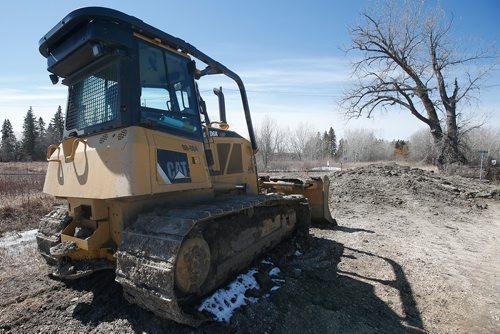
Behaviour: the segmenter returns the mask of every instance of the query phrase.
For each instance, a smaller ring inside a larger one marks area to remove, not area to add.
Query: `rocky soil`
[[[331,206],[339,226],[334,229],[315,227],[310,230],[311,237],[307,245],[298,245],[291,240],[264,257],[280,268],[278,290],[267,274],[258,274],[256,278],[263,290],[259,293],[252,292],[259,300],[237,310],[229,323],[210,322],[197,329],[189,328],[156,317],[152,314],[126,302],[112,272],[97,273],[88,278],[66,283],[49,278],[49,269],[36,251],[33,241],[28,240],[15,244],[0,241],[0,332],[11,333],[63,332],[118,333],[383,333],[496,333],[500,327],[500,189],[497,185],[459,177],[444,177],[428,171],[395,165],[374,165],[331,174]],[[259,270],[270,270],[260,264]],[[296,252],[299,246],[302,254]]]

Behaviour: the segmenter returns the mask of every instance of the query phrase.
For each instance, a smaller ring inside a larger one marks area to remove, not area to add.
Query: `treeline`
[[[440,151],[436,146],[428,130],[424,129],[413,134],[408,139],[388,141],[377,137],[373,131],[367,129],[347,130],[342,138],[337,140],[333,127],[323,132],[317,132],[306,124],[300,123],[294,128],[286,128],[279,126],[275,120],[266,117],[255,130],[259,149],[257,156],[258,165],[261,170],[277,170],[296,169],[325,166],[329,163],[353,162],[393,161],[401,160],[426,164],[434,164],[439,157]],[[478,164],[480,160],[479,150],[489,152],[484,157],[484,163],[500,159],[500,129],[481,127],[463,134],[460,138],[460,147],[465,154],[469,164]]]
[[[300,123],[294,128],[282,128],[272,119],[266,117],[257,128],[256,134],[258,147],[257,162],[261,170],[282,170],[323,166],[337,162],[355,162],[388,160],[398,158],[407,158],[409,154],[408,143],[403,140],[388,141],[376,138],[372,131],[358,130],[347,131],[344,136],[338,140],[333,126],[323,131],[316,131],[308,124]]]
[[[269,117],[265,117],[255,131],[257,143],[259,150],[257,155],[258,163],[260,168],[268,169],[272,163],[272,168],[276,168],[276,163],[289,160],[299,160],[297,161],[309,160],[328,159],[333,160],[337,153],[337,141],[335,132],[332,127],[323,132],[315,132],[308,124],[301,123],[294,129],[280,127],[275,120]]]
[[[338,139],[332,126],[321,132],[315,130],[306,123],[300,123],[294,128],[279,126],[275,120],[266,116],[255,130],[258,147],[257,161],[261,170],[282,169],[323,166],[337,162],[364,162],[390,160],[403,160],[422,163],[433,164],[439,156],[439,148],[435,146],[431,136],[426,129],[418,131],[410,136],[408,140],[398,140],[388,141],[376,137],[373,131],[365,129],[351,130],[346,131],[343,137]],[[11,122],[6,118],[1,127],[0,161],[28,161],[45,160],[48,145],[62,143],[64,127],[64,116],[60,105],[47,126],[42,117],[36,117],[32,107],[28,109],[23,124],[23,131],[20,139],[16,138]],[[500,160],[500,129],[491,127],[480,127],[471,130],[463,134],[460,138],[459,144],[469,164],[479,164],[481,157],[478,151],[488,151],[483,157],[485,163],[489,163],[493,160]]]
[[[5,119],[2,125],[1,132],[0,155],[0,161],[4,162],[13,161],[38,161],[46,159],[46,155],[47,147],[52,144],[56,144],[62,142],[64,126],[64,117],[60,105],[47,126],[42,117],[36,118],[32,107],[29,108],[23,122],[23,130],[21,138],[18,140],[15,135],[12,125],[9,119]]]

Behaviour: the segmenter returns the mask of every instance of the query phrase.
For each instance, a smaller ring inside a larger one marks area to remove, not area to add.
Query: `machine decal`
[[[244,138],[241,136],[237,133],[233,131],[228,130],[224,130],[212,128],[210,128],[208,132],[209,137],[219,137],[238,138]],[[207,135],[206,132],[203,132],[204,137],[205,139]]]
[[[161,178],[166,184],[185,183],[190,183],[191,181],[188,159],[187,154],[180,152],[157,149],[157,170],[158,174]]]
[[[197,152],[198,152],[198,147],[194,145],[192,145],[182,144],[181,147],[182,147],[184,151]]]

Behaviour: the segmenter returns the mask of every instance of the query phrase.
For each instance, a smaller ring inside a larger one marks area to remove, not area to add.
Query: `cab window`
[[[139,52],[141,96],[140,100],[141,106],[141,121],[159,127],[163,130],[197,137],[201,136],[201,129],[199,115],[195,106],[195,92],[193,79],[188,70],[188,59],[148,43],[139,41]]]

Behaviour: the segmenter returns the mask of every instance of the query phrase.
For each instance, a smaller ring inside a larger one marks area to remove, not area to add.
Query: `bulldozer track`
[[[49,213],[40,219],[38,232],[36,236],[37,244],[40,253],[50,265],[55,265],[58,261],[58,259],[50,255],[50,248],[60,243],[60,235],[64,228],[71,222],[72,218],[68,214],[68,208],[65,206],[59,206]]]
[[[180,246],[187,235],[203,229],[203,226],[211,228],[230,216],[237,217],[245,215],[262,214],[285,207],[292,207],[298,215],[294,228],[297,231],[307,233],[310,217],[307,200],[303,196],[293,195],[264,194],[253,196],[221,197],[209,203],[189,207],[162,209],[140,215],[134,223],[122,232],[122,242],[116,254],[117,262],[116,279],[123,287],[124,295],[127,300],[151,311],[161,317],[171,319],[177,322],[192,326],[198,326],[205,320],[203,316],[185,311],[181,305],[183,297],[177,290],[175,284],[175,267]],[[280,241],[273,237],[264,238],[243,251],[236,251],[233,258],[224,260],[227,268],[235,264],[250,263],[256,254],[268,249]],[[205,294],[218,286],[222,279],[226,281],[228,274],[212,276],[212,282],[205,289]],[[224,231],[228,231],[228,225],[225,221]],[[215,264],[222,267],[220,262]],[[226,251],[228,242],[225,243]],[[224,244],[218,239],[218,243]]]

